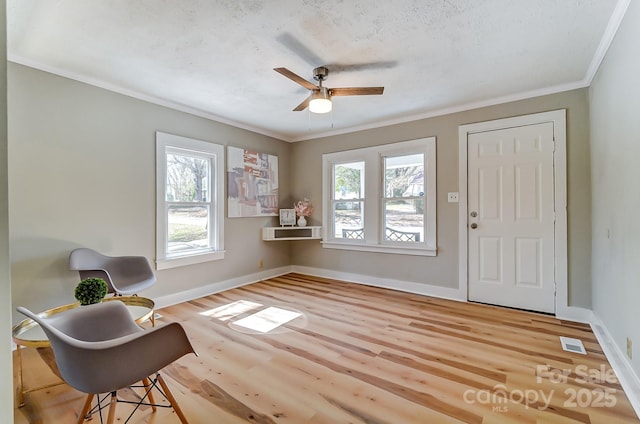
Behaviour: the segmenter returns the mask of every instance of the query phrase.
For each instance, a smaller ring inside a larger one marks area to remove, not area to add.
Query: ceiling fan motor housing
[[[323,81],[327,78],[329,71],[326,67],[318,67],[313,70],[314,79],[317,81]]]

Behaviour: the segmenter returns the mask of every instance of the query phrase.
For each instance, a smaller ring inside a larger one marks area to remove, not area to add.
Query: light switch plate
[[[457,192],[449,192],[448,195],[448,202],[451,203],[458,203],[459,199],[459,193]]]

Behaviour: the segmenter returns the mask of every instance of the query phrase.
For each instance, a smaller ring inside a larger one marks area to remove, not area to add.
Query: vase
[[[298,219],[297,223],[299,227],[305,227],[307,224],[306,218],[304,216],[300,216]]]

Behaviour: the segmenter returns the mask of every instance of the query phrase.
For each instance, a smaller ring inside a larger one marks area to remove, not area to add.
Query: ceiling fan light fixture
[[[331,97],[336,96],[375,95],[382,95],[385,87],[352,87],[330,88],[323,87],[323,83],[329,74],[329,70],[325,67],[321,67],[314,69],[314,79],[320,84],[316,85],[285,68],[281,67],[273,69],[277,72],[310,91],[311,93],[303,102],[293,109],[294,112],[298,112],[308,108],[310,112],[320,114],[329,113],[332,109],[332,104]]]
[[[324,87],[320,87],[320,90],[316,91],[312,94],[311,99],[309,103],[309,108],[310,112],[315,113],[321,114],[330,112],[332,109],[332,104],[330,96],[328,89]]]

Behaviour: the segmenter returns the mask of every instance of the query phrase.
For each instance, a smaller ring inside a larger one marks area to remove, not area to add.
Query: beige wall
[[[13,63],[9,63],[9,185],[13,300],[15,304],[39,310],[73,301],[73,289],[78,281],[77,273],[68,270],[68,255],[72,249],[82,246],[90,247],[109,255],[143,255],[153,262],[155,258],[155,130],[227,145],[251,148],[279,156],[280,172],[280,194],[289,194],[289,144],[278,140],[142,101]],[[225,247],[227,252],[224,260],[166,270],[157,272],[157,284],[143,293],[153,298],[191,289],[273,268],[290,265],[289,247],[286,243],[270,244],[260,241],[260,228],[276,220],[264,218],[225,219]],[[264,264],[264,269],[257,268],[260,258]]]
[[[300,242],[292,250],[292,260],[295,265],[323,268],[346,273],[352,273],[453,288],[458,286],[458,204],[447,203],[447,192],[458,191],[458,125],[559,109],[567,109],[567,146],[569,259],[569,305],[574,306],[591,307],[590,268],[590,176],[588,94],[586,88],[567,92],[421,120],[387,127],[295,143],[291,155],[294,198],[310,197],[316,205],[311,224],[320,224],[322,191],[321,181],[323,153],[339,151],[431,136],[437,137],[437,221],[438,257],[424,257],[357,252],[322,248],[320,243]]]
[[[154,134],[157,130],[229,145],[254,148],[280,156],[281,206],[288,206],[294,198],[310,197],[317,207],[310,224],[320,224],[321,162],[323,153],[431,136],[437,136],[438,257],[419,257],[322,249],[318,242],[268,243],[260,241],[260,228],[276,221],[270,218],[225,219],[226,260],[157,272],[158,283],[145,294],[155,298],[258,272],[259,259],[269,269],[293,264],[452,288],[458,285],[458,224],[457,205],[446,202],[447,191],[458,191],[458,126],[462,124],[566,108],[568,121],[569,247],[569,305],[590,307],[590,200],[587,90],[578,90],[360,132],[291,144],[128,97],[20,65],[9,63],[9,144],[10,210],[13,304],[42,309],[73,300],[72,292],[78,277],[67,268],[68,252],[77,246],[88,246],[112,255],[141,254],[153,261],[155,242]]]
[[[640,375],[640,260],[640,190],[637,185],[640,180],[640,168],[637,162],[640,156],[640,59],[637,46],[640,35],[640,3],[631,2],[624,19],[590,88],[593,210],[593,254],[592,258],[593,276],[593,312],[603,321],[621,352],[626,352],[626,338],[631,337],[634,347],[632,365],[636,375]]]
[[[0,349],[0,422],[7,423],[13,423],[13,379],[11,343],[8,336],[11,326],[11,294],[9,248],[8,201],[8,178],[7,167],[8,163],[7,148],[7,94],[6,49],[6,0],[0,0],[0,294],[0,330],[6,335]]]

